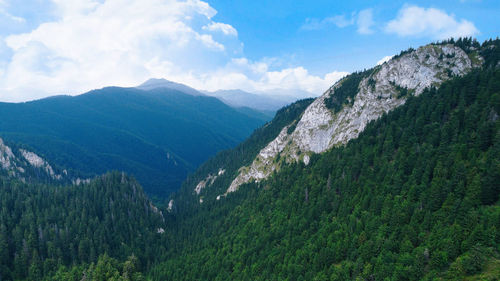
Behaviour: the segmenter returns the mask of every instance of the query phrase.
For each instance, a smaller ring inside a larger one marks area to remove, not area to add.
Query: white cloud
[[[323,19],[311,18],[307,18],[305,22],[300,28],[302,30],[318,30],[326,28],[332,24],[340,28],[343,28],[348,26],[354,24],[354,17],[349,18],[344,15],[335,15],[337,16],[328,17]]]
[[[6,11],[9,5],[8,4],[5,0],[0,0],[0,17],[2,16],[6,18],[11,21],[13,21],[17,23],[25,23],[26,21],[25,19],[21,17],[15,16]]]
[[[390,60],[393,56],[393,55],[389,56],[386,56],[381,59],[378,61],[377,61],[376,65],[380,65]]]
[[[230,25],[228,24],[217,22],[213,22],[203,27],[203,30],[206,30],[216,32],[218,31],[221,32],[226,35],[231,35],[236,36],[238,35],[236,29]]]
[[[217,42],[213,39],[211,35],[203,34],[198,34],[197,33],[196,38],[202,42],[205,46],[215,50],[224,51],[225,49],[224,45],[221,44]]]
[[[374,23],[373,18],[373,13],[372,9],[366,9],[361,11],[360,11],[358,15],[357,22],[358,30],[357,28],[358,33],[363,34],[370,34],[374,31],[370,28],[372,27]]]
[[[479,31],[472,22],[463,19],[457,20],[454,15],[451,15],[441,10],[433,8],[424,8],[416,6],[405,6],[398,12],[398,16],[387,24],[385,30],[389,33],[394,33],[400,36],[430,37],[436,39],[446,39],[452,37],[463,37],[477,35]]]
[[[298,66],[288,66],[283,69],[278,65],[272,63],[272,59],[252,62],[245,58],[236,30],[228,24],[215,22],[211,19],[217,12],[206,3],[198,0],[51,0],[56,9],[55,20],[44,23],[27,33],[10,35],[0,39],[9,52],[0,52],[0,101],[23,101],[58,94],[78,94],[93,89],[111,85],[122,86],[135,86],[152,77],[161,77],[202,89],[213,90],[239,88],[250,91],[261,91],[275,88],[304,90],[319,95],[345,72],[335,72],[322,76],[311,75],[305,68]]]
[[[301,25],[300,30],[308,31],[325,29],[330,27],[335,26],[339,28],[343,28],[357,24],[357,32],[361,34],[370,34],[374,31],[370,28],[374,25],[373,16],[373,9],[365,9],[358,12],[353,12],[350,16],[342,15],[337,15],[321,19],[313,18],[306,18],[305,22]]]

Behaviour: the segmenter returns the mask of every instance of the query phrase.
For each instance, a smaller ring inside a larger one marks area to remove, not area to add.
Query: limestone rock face
[[[9,176],[18,178],[22,181],[24,181],[31,176],[29,170],[34,169],[40,171],[48,177],[56,181],[71,181],[72,183],[77,185],[90,182],[90,179],[79,179],[81,178],[72,179],[68,174],[67,170],[63,170],[59,173],[50,165],[48,161],[44,159],[35,153],[24,149],[13,149],[4,143],[4,142],[0,137],[0,169],[5,171]]]
[[[212,185],[213,183],[217,178],[225,173],[225,169],[220,168],[217,174],[210,174],[204,179],[198,183],[194,190],[197,195],[199,195],[204,188],[208,185]]]
[[[7,170],[11,168],[12,164],[12,162],[15,157],[10,147],[4,144],[3,140],[1,138],[0,140],[0,164],[2,168]]]
[[[260,151],[256,159],[255,159],[250,167],[246,167],[240,168],[240,172],[236,178],[232,182],[226,193],[236,191],[241,184],[249,182],[251,180],[260,180],[268,177],[277,167],[276,163],[274,161],[278,154],[286,147],[286,143],[289,137],[288,132],[289,125],[283,128],[278,136],[264,148]]]
[[[33,152],[22,149],[20,149],[20,151],[25,160],[32,166],[36,168],[40,168],[44,170],[48,175],[54,179],[60,179],[63,177],[62,176],[55,173],[52,167],[49,163],[39,156]]]
[[[240,168],[239,173],[228,188],[226,194],[237,190],[240,185],[252,181],[259,181],[268,177],[273,171],[278,170],[282,161],[289,163],[295,161],[303,161],[307,166],[310,154],[323,152],[335,146],[346,144],[349,140],[356,138],[369,122],[405,103],[408,96],[400,96],[400,89],[406,89],[409,94],[417,96],[427,88],[433,86],[438,86],[443,82],[455,76],[461,76],[467,73],[474,67],[479,67],[484,59],[476,56],[473,61],[460,47],[449,45],[427,45],[395,57],[381,65],[374,68],[369,75],[361,80],[353,100],[343,106],[336,114],[325,105],[325,101],[330,97],[335,97],[335,92],[347,78],[342,79],[330,88],[321,96],[316,99],[304,112],[292,133],[288,133],[289,127],[285,127],[276,139],[263,148],[250,166]]]

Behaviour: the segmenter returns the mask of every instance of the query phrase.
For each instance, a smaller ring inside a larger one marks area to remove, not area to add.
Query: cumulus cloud
[[[452,37],[460,37],[473,36],[479,33],[479,31],[472,22],[462,19],[457,20],[454,15],[451,15],[441,10],[433,8],[424,8],[416,6],[404,6],[398,13],[397,17],[389,22],[386,26],[385,31],[389,33],[394,33],[403,37],[409,36],[422,37],[430,37],[436,39],[446,39]]]
[[[358,15],[357,22],[358,30],[357,28],[358,33],[363,34],[369,34],[373,33],[373,30],[371,29],[374,24],[373,17],[373,13],[372,9],[367,9],[360,11]]]
[[[302,67],[290,67],[282,69],[268,61],[251,62],[244,57],[243,48],[235,28],[226,23],[214,22],[213,17],[218,12],[205,2],[197,0],[50,0],[56,8],[53,20],[41,24],[29,32],[4,36],[2,45],[9,49],[9,57],[0,58],[0,101],[23,101],[58,94],[78,94],[93,89],[111,85],[124,86],[135,86],[152,77],[162,77],[200,89],[212,90],[238,88],[250,91],[260,91],[273,88],[294,89],[309,91],[317,95],[321,94],[338,76],[335,72],[321,77],[312,75]]]
[[[236,36],[238,35],[236,29],[230,25],[228,24],[217,22],[213,22],[203,27],[203,30],[206,30],[216,32],[221,32],[226,35],[231,35]]]

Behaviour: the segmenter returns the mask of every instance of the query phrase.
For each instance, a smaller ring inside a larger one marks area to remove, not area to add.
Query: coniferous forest
[[[201,204],[193,194],[193,187],[210,171],[218,169],[221,163],[227,163],[227,171],[215,185],[201,193],[206,198],[213,198],[227,187],[239,166],[249,164],[261,148],[274,138],[285,125],[294,125],[311,100],[299,101],[279,111],[275,117],[236,148],[222,152],[204,164],[185,181],[182,189],[170,197],[178,203],[172,208],[156,207],[133,178],[119,172],[110,172],[81,186],[57,186],[53,184],[27,183],[5,176],[0,178],[0,280],[467,280],[500,280],[500,40],[489,40],[480,45],[472,40],[462,39],[453,43],[467,51],[480,50],[486,62],[463,77],[455,77],[438,88],[429,88],[418,96],[410,96],[403,105],[371,122],[359,136],[344,146],[337,146],[324,153],[312,155],[310,163],[283,164],[268,180],[246,184],[219,200],[206,200]],[[340,100],[332,103],[335,109],[345,103]]]

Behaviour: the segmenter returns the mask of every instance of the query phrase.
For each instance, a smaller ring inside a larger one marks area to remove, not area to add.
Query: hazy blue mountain
[[[256,93],[252,93],[238,89],[210,91],[199,91],[183,84],[174,82],[164,79],[160,79],[152,78],[135,88],[143,90],[162,89],[168,89],[180,91],[184,93],[196,96],[204,95],[216,97],[226,104],[236,109],[245,113],[249,112],[252,115],[262,116],[267,121],[273,117],[275,112],[279,109],[300,99],[314,97],[314,94],[300,90],[291,90],[275,89],[263,92]]]
[[[174,82],[164,79],[151,78],[145,82],[135,88],[145,90],[150,90],[160,88],[164,88],[168,89],[175,90],[188,94],[196,96],[204,95],[204,94],[186,85]]]
[[[33,148],[35,152],[59,166],[80,171],[85,175],[90,176],[112,170],[123,170],[135,176],[144,186],[147,193],[158,195],[165,195],[178,188],[187,174],[218,151],[232,147],[242,141],[256,128],[264,123],[263,116],[252,117],[250,112],[242,113],[228,106],[215,98],[198,95],[194,96],[175,90],[164,88],[158,88],[148,91],[131,88],[108,87],[77,96],[59,96],[23,103],[0,103],[0,136],[9,141],[25,144]]]
[[[240,112],[253,118],[255,117],[265,121],[271,120],[278,109],[296,100],[293,98],[286,98],[285,100],[268,98],[264,95],[257,95],[238,90],[222,90],[214,92],[199,91],[183,84],[178,83],[163,79],[158,79],[152,78],[135,88],[143,90],[162,89],[167,89],[181,91],[181,92],[195,96],[199,96],[206,95],[215,97]]]
[[[298,100],[294,97],[286,96],[283,98],[277,98],[273,96],[269,96],[265,94],[254,94],[242,90],[236,89],[234,90],[220,90],[213,92],[203,92],[208,95],[216,97],[220,99],[225,103],[231,106],[236,107],[246,107],[256,109],[262,111],[272,111],[274,112],[286,105]]]
[[[275,99],[282,100],[290,100],[290,99],[294,101],[296,100],[308,98],[315,97],[319,96],[322,93],[312,93],[304,90],[298,89],[289,89],[278,88],[274,89],[271,89],[263,91],[255,92],[255,94],[260,95],[264,95],[272,97]]]

